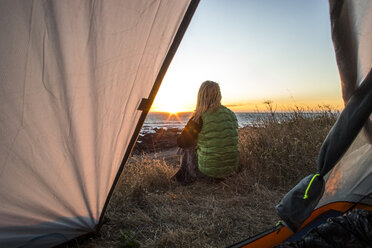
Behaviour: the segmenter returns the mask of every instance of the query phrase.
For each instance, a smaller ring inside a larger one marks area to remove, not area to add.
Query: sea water
[[[187,112],[174,114],[164,113],[150,112],[147,117],[144,124],[141,132],[142,134],[149,133],[154,133],[156,129],[161,129],[159,128],[167,129],[172,128],[183,129],[187,122],[190,118],[192,114],[191,112]],[[252,126],[261,122],[265,119],[270,118],[271,114],[269,113],[240,112],[235,112],[236,116],[237,116],[238,122],[239,127]]]

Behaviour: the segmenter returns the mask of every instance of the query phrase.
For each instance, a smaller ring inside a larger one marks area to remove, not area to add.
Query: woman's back
[[[194,149],[190,149],[184,150],[184,155],[182,160],[181,167],[174,177],[178,181],[182,183],[188,183],[200,177],[225,178],[233,174],[237,171],[239,158],[238,141],[238,123],[235,114],[229,109],[221,104],[222,97],[218,83],[211,81],[206,81],[201,84],[198,92],[197,103],[193,115],[188,122],[177,141],[178,145],[183,148],[195,147],[195,142],[197,145],[197,160]],[[196,159],[183,159],[191,157]]]
[[[239,153],[238,148],[238,125],[236,116],[231,110],[224,106],[220,106],[216,111],[212,112],[208,111],[202,114],[202,118],[203,124],[202,129],[198,135],[197,143],[198,147],[197,154],[198,152],[198,168],[205,175],[216,178],[223,178],[232,174],[237,170]]]

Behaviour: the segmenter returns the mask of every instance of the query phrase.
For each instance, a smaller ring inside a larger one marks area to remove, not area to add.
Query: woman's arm
[[[200,117],[199,122],[200,123],[196,123],[192,117],[188,122],[185,127],[182,131],[180,136],[177,139],[177,143],[179,147],[183,148],[187,148],[192,147],[196,145],[198,133],[201,131],[202,125],[202,120]]]

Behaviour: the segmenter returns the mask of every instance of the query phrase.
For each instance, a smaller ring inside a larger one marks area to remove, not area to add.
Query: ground
[[[176,147],[167,145],[163,150],[158,145],[156,150],[143,150],[137,149],[126,165],[111,200],[105,215],[106,221],[97,235],[86,239],[72,241],[80,247],[139,247],[196,247],[226,247],[274,226],[279,219],[275,213],[275,206],[286,192],[304,177],[316,171],[316,161],[318,152],[323,141],[338,115],[327,110],[319,114],[309,114],[302,112],[291,113],[287,118],[265,120],[256,126],[239,129],[240,170],[237,174],[220,182],[197,181],[184,187],[171,180],[179,167],[179,157],[176,153]],[[162,131],[152,135],[151,142],[166,136],[173,140],[178,132],[167,133]]]

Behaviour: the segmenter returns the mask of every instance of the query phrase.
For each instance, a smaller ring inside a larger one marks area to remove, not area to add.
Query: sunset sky
[[[283,110],[295,106],[315,108],[319,105],[330,105],[335,108],[342,108],[341,91],[340,81],[331,39],[328,1],[322,0],[264,0],[202,0],[199,5],[187,31],[169,68],[153,105],[152,111],[192,111],[195,107],[197,92],[201,83],[206,80],[213,80],[220,84],[222,95],[222,103],[235,111],[250,111],[265,109],[264,101],[271,100],[278,110]]]

